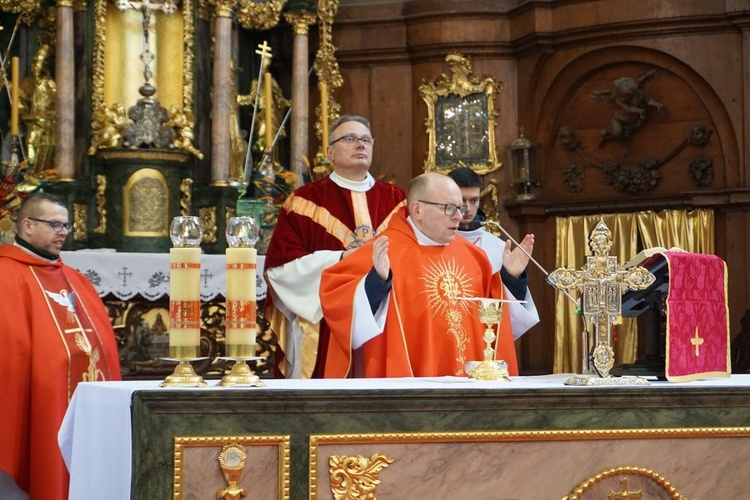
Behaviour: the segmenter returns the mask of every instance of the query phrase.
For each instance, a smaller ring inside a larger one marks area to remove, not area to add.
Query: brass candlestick
[[[483,336],[486,346],[483,352],[483,360],[479,365],[468,373],[469,377],[477,380],[488,381],[510,381],[506,363],[495,359],[495,350],[491,345],[498,338],[494,330],[494,326],[500,323],[503,317],[503,304],[504,300],[485,298],[473,298],[468,300],[478,301],[479,305],[478,315],[481,322],[486,324],[486,328]]]

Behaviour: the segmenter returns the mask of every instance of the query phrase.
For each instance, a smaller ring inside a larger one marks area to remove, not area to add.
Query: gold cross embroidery
[[[699,336],[699,328],[697,325],[695,331],[695,335],[692,339],[691,337],[691,342],[695,347],[695,357],[699,357],[700,353],[699,348],[700,350],[700,346],[704,343],[704,339]]]

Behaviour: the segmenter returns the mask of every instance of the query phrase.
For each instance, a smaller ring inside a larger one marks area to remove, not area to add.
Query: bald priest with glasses
[[[438,173],[426,173],[412,179],[407,196],[407,215],[400,213],[392,218],[387,230],[349,257],[323,271],[321,282],[321,300],[324,316],[331,330],[324,373],[326,377],[409,377],[464,376],[465,361],[482,361],[485,345],[483,335],[485,328],[478,318],[476,303],[460,299],[472,297],[504,298],[503,288],[484,251],[457,234],[466,210],[458,185],[449,177]],[[505,314],[500,325],[496,359],[506,359],[510,375],[517,375],[518,371],[509,315]]]
[[[57,435],[69,402],[78,383],[85,382],[120,380],[120,368],[117,344],[108,314],[95,289],[84,276],[61,261],[59,252],[73,227],[62,199],[50,194],[34,193],[24,200],[17,214],[15,243],[0,246],[0,331],[3,340],[0,367],[3,379],[0,393],[4,406],[0,419],[0,499],[25,498],[66,499],[68,495],[68,473],[57,443]]]
[[[396,186],[376,180],[369,172],[375,144],[369,121],[360,116],[346,115],[338,119],[330,129],[327,156],[333,167],[333,172],[324,179],[309,183],[297,189],[284,203],[268,248],[265,262],[266,276],[271,298],[265,312],[273,331],[278,335],[278,345],[275,354],[276,375],[291,378],[307,378],[320,375],[320,366],[315,370],[319,351],[325,353],[328,330],[321,310],[318,292],[322,271],[352,253],[385,229],[390,219],[404,204],[405,192]]]

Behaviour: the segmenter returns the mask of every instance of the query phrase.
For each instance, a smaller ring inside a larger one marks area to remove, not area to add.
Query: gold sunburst
[[[477,293],[473,286],[473,278],[467,276],[464,266],[459,266],[453,258],[448,262],[442,256],[439,262],[432,261],[425,267],[423,275],[420,279],[426,284],[423,293],[428,294],[428,302],[433,315],[442,314],[448,324],[448,329],[446,333],[453,336],[456,343],[458,354],[457,360],[461,368],[466,360],[466,349],[469,339],[464,326],[465,314],[469,313],[470,302],[458,299],[462,297],[474,297]],[[459,369],[456,374],[461,374]]]

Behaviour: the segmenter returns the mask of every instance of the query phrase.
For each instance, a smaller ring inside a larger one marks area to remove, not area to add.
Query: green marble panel
[[[719,427],[745,426],[750,420],[750,388],[725,389],[687,388],[681,389],[635,388],[591,388],[535,390],[462,390],[333,391],[258,390],[246,389],[221,391],[175,390],[135,392],[133,399],[133,469],[132,498],[172,498],[173,436],[207,436],[287,434],[291,436],[291,499],[308,498],[309,435],[318,434],[592,429]]]

